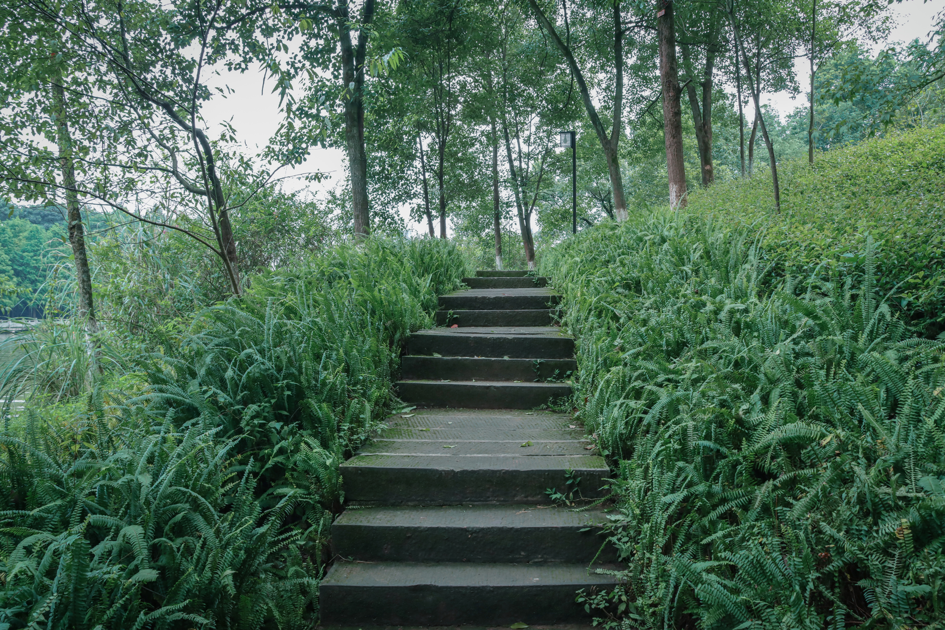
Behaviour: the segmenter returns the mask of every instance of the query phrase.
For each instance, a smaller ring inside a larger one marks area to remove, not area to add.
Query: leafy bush
[[[333,508],[341,501],[339,464],[377,425],[393,403],[391,375],[396,369],[402,343],[410,331],[430,324],[437,294],[453,289],[468,272],[462,252],[444,241],[369,240],[361,246],[341,245],[299,267],[254,278],[248,295],[198,312],[187,325],[169,326],[153,334],[164,342],[142,357],[122,357],[123,363],[105,363],[86,380],[66,379],[76,390],[52,407],[38,404],[51,399],[39,388],[27,410],[0,439],[0,628],[306,628],[317,622],[317,590]],[[28,383],[58,383],[56,356],[71,362],[77,342],[43,352],[41,342],[30,350],[45,359],[16,374]]]
[[[864,242],[864,272],[858,275],[834,273],[768,285],[770,266],[748,228],[725,226],[719,218],[661,213],[649,219],[593,228],[547,252],[542,267],[565,297],[565,324],[577,338],[578,378],[575,384],[581,417],[615,465],[613,492],[617,502],[611,536],[627,563],[619,590],[584,600],[631,628],[772,628],[913,627],[942,622],[945,562],[945,342],[912,337],[874,287],[877,263],[871,242]]]
[[[725,182],[691,194],[690,211],[715,216],[725,223],[752,227],[764,232],[762,254],[766,260],[773,261],[776,276],[809,275],[819,268],[847,272],[861,268],[867,239],[872,236],[883,254],[877,258],[877,288],[884,295],[892,293],[891,307],[902,311],[933,335],[945,329],[945,207],[941,193],[945,186],[945,126],[934,129],[920,129],[817,155],[813,167],[804,160],[786,161],[779,169],[782,191],[782,214],[774,214],[769,178],[761,172],[750,179]]]

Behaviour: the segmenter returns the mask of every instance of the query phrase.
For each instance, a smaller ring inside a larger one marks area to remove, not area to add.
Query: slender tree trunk
[[[497,270],[503,270],[502,257],[501,228],[501,206],[499,172],[499,146],[495,118],[490,119],[492,148],[492,167],[493,189],[493,207],[495,250],[495,261]]]
[[[742,178],[746,175],[745,152],[745,144],[744,131],[745,125],[743,107],[743,101],[741,85],[741,77],[740,64],[738,60],[737,50],[736,52],[735,66],[736,74],[736,80],[738,107],[739,123],[739,144],[740,166],[740,171]]]
[[[748,147],[748,171],[749,177],[753,172],[754,149],[758,124],[758,114],[756,109],[750,133]]]
[[[662,6],[658,20],[658,32],[660,69],[663,97],[664,133],[667,161],[670,205],[674,208],[681,208],[686,206],[686,190],[685,167],[683,155],[680,92],[678,77],[673,7],[672,3],[658,0],[658,6]]]
[[[527,221],[524,209],[524,203],[523,194],[515,167],[510,136],[507,123],[504,120],[502,126],[506,150],[506,155],[510,172],[510,178],[512,182],[513,193],[516,205],[520,231],[522,237],[526,260],[529,270],[533,270],[535,266],[534,259],[534,248],[529,221]]]
[[[439,203],[439,213],[440,239],[447,239],[446,220],[446,212],[447,208],[445,188],[445,171],[444,167],[445,151],[445,141],[440,143],[438,155],[439,155],[439,160],[437,172]]]
[[[706,57],[706,64],[703,73],[703,79],[700,83],[702,90],[702,104],[700,104],[695,85],[692,80],[687,83],[687,94],[693,119],[699,153],[701,172],[702,185],[707,188],[714,179],[714,169],[712,151],[713,142],[712,121],[712,95],[714,60],[713,44],[711,42]],[[681,48],[685,70],[691,79],[695,78],[691,58],[690,46],[682,43]]]
[[[814,107],[815,87],[814,83],[815,77],[815,47],[816,29],[817,7],[817,0],[812,0],[812,20],[810,50],[810,116],[808,133],[809,155],[809,164],[814,164],[814,146],[813,137],[815,121],[815,111]]]
[[[422,140],[422,136],[418,131],[418,138],[419,152],[421,164],[422,182],[424,198],[424,210],[428,225],[429,233],[431,238],[435,238],[435,232],[430,203],[425,160]]]
[[[341,0],[339,6],[340,17],[337,21],[340,36],[342,63],[342,82],[347,91],[344,103],[345,133],[352,192],[352,209],[354,224],[354,233],[357,238],[364,238],[370,233],[370,219],[367,186],[367,160],[364,136],[364,110],[363,101],[364,69],[367,35],[361,32],[356,49],[352,43],[348,0]],[[365,0],[362,12],[361,24],[368,25],[372,22],[375,4],[375,0]]]
[[[72,250],[76,269],[79,298],[78,315],[84,322],[90,334],[97,332],[98,326],[95,313],[90,270],[84,238],[84,229],[78,197],[73,156],[73,144],[68,124],[69,111],[61,76],[55,77],[52,87],[52,97],[57,133],[57,140],[61,174],[65,191],[69,240]]]
[[[775,206],[776,211],[780,213],[780,194],[776,158],[772,142],[768,132],[760,106],[760,72],[758,83],[752,79],[752,68],[741,40],[739,31],[734,19],[734,15],[730,14],[731,22],[736,45],[741,51],[742,58],[749,81],[749,87],[754,103],[756,111],[756,118],[760,127],[768,152],[771,171]]]

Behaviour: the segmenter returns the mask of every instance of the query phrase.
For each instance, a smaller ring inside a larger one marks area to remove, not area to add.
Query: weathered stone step
[[[617,583],[613,576],[595,574],[584,564],[543,565],[527,564],[453,563],[374,563],[340,562],[333,566],[321,583],[320,610],[323,623],[355,623],[463,625],[469,624],[556,623],[585,620],[589,617],[582,605],[575,602],[575,592],[580,589],[588,591],[613,588]]]
[[[419,331],[411,335],[406,344],[408,355],[524,358],[531,359],[566,359],[574,356],[574,341],[560,332],[557,327],[476,327],[474,328],[445,328]]]
[[[520,440],[496,440],[490,441],[478,440],[438,439],[392,439],[380,438],[371,441],[360,452],[364,454],[455,456],[537,456],[584,455],[591,454],[594,448],[591,442],[570,439],[560,440],[542,440],[538,439]]]
[[[440,506],[438,507],[369,507],[346,510],[332,525],[332,542],[335,555],[362,561],[433,562],[526,562],[587,563],[596,556],[599,563],[616,561],[616,550],[610,545],[604,546],[603,526],[609,521],[602,509],[579,512],[559,507],[540,507],[517,505]]]
[[[476,277],[524,277],[530,273],[526,270],[506,270],[502,271],[494,270],[476,270]]]
[[[576,361],[572,359],[549,359],[545,360],[493,358],[459,357],[406,356],[401,359],[401,373],[405,380],[431,379],[541,382],[568,379],[576,369]]]
[[[435,321],[437,325],[442,326],[457,325],[461,327],[486,327],[499,326],[528,327],[534,326],[545,327],[555,324],[556,309],[543,309],[480,310],[438,310],[435,314]]]
[[[548,278],[539,276],[524,276],[522,277],[471,277],[463,278],[462,282],[472,289],[496,289],[527,288],[546,287],[548,283]]]
[[[550,503],[546,489],[554,488],[562,492],[567,491],[568,470],[574,478],[580,478],[579,488],[582,498],[600,498],[608,469],[602,457],[590,455],[578,456],[502,456],[492,455],[470,456],[390,455],[359,454],[341,465],[345,498],[349,502],[394,505],[456,505],[470,503]]]
[[[396,383],[399,398],[406,403],[452,408],[473,408],[492,409],[496,408],[519,409],[533,409],[541,406],[550,405],[562,399],[569,399],[572,392],[571,383],[524,383],[493,381],[444,381],[422,380],[403,380]]]
[[[439,309],[444,310],[500,310],[523,309],[543,309],[555,307],[560,301],[560,295],[546,288],[521,288],[519,289],[471,289],[450,294],[439,297]]]

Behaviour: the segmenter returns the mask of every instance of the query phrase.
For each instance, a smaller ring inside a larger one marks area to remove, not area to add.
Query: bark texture
[[[682,140],[682,121],[678,75],[673,7],[672,3],[664,3],[660,0],[661,12],[657,25],[661,80],[663,97],[664,132],[669,184],[670,207],[679,208],[686,206],[686,184]]]
[[[495,251],[495,261],[497,270],[503,270],[502,255],[501,226],[501,206],[499,172],[499,148],[497,132],[495,120],[491,118],[492,164],[493,196],[493,208]]]
[[[352,210],[354,225],[354,233],[357,238],[364,238],[370,233],[370,217],[367,187],[367,159],[364,136],[364,106],[363,102],[364,66],[366,52],[367,34],[360,34],[356,45],[352,42],[351,33],[349,4],[348,0],[341,0],[336,21],[340,36],[342,64],[342,80],[348,95],[344,102],[345,134],[352,193]],[[371,25],[374,14],[375,0],[365,0],[360,23],[365,26]]]

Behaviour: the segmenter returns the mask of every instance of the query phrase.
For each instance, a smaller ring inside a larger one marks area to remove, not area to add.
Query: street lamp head
[[[559,146],[562,148],[572,148],[573,144],[574,132],[572,131],[559,131]]]

